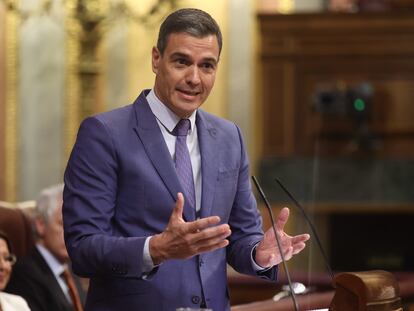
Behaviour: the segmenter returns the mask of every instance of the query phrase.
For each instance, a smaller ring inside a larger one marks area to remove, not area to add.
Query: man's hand
[[[182,193],[178,193],[175,206],[169,220],[168,226],[162,233],[155,235],[150,239],[149,246],[150,254],[155,265],[159,264],[168,259],[186,259],[201,253],[212,251],[228,246],[229,241],[225,239],[232,233],[228,224],[217,225],[220,221],[219,216],[213,216],[201,219],[191,222],[185,222],[182,215],[183,214],[184,198]]]
[[[285,260],[289,260],[293,255],[297,254],[305,248],[305,242],[310,238],[309,234],[303,234],[295,236],[290,236],[284,232],[284,227],[289,217],[289,209],[285,207],[280,212],[276,221],[275,227],[281,243],[281,246]],[[271,228],[266,231],[262,240],[256,248],[256,252],[255,259],[256,263],[262,267],[271,267],[280,263],[282,260],[281,256],[274,233],[273,228]]]

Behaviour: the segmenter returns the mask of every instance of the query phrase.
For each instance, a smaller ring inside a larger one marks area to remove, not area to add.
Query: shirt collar
[[[60,276],[66,267],[66,265],[60,263],[52,253],[47,249],[43,246],[39,244],[36,244],[37,249],[45,260],[55,276]]]
[[[173,112],[164,104],[162,103],[156,95],[152,88],[146,97],[148,103],[153,113],[160,123],[171,133],[181,118],[179,117]],[[188,119],[189,119],[191,124],[191,128],[190,133],[195,129],[195,123],[197,110],[195,110]]]

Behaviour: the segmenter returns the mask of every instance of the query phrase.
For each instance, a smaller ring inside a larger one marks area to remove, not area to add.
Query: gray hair
[[[36,201],[35,216],[40,217],[47,223],[54,213],[58,207],[58,203],[62,200],[63,196],[63,190],[64,184],[59,184],[47,188],[41,191],[39,196]]]
[[[222,48],[222,36],[220,28],[216,21],[207,13],[201,10],[192,8],[184,8],[176,11],[170,14],[163,22],[160,27],[157,44],[157,48],[162,56],[166,48],[169,35],[173,33],[185,33],[200,38],[210,35],[215,35],[217,39],[219,47],[219,56]]]

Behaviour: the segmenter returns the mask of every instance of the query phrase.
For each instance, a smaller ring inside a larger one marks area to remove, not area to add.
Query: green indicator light
[[[364,101],[362,99],[358,98],[354,101],[354,107],[356,111],[360,111],[360,112],[364,111],[366,106]]]

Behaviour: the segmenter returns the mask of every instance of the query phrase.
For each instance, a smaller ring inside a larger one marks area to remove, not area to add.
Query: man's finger
[[[198,232],[193,235],[193,243],[209,243],[215,239],[222,240],[226,238],[231,235],[231,231],[229,225],[227,224],[223,224],[218,226],[212,227],[202,230]]]
[[[216,216],[209,216],[211,217],[202,218],[192,222],[187,223],[189,232],[195,232],[200,231],[208,227],[218,224],[220,221],[220,217]]]
[[[293,246],[293,255],[295,255],[299,253],[305,248],[306,244],[304,243],[299,243]]]
[[[292,244],[301,243],[308,241],[310,239],[310,235],[308,234],[299,234],[301,235],[297,235],[293,237],[292,238]]]
[[[211,252],[218,249],[226,247],[229,243],[229,241],[225,239],[213,245],[205,246],[200,247],[198,251],[199,254],[207,252]]]
[[[284,254],[284,258],[286,261],[291,259],[293,255],[293,247],[289,247],[285,250]]]
[[[172,215],[177,218],[182,218],[183,212],[184,201],[184,197],[182,193],[178,192],[180,193],[177,193],[177,198],[174,209],[173,210]]]
[[[225,235],[220,235],[204,240],[199,241],[194,245],[197,245],[198,250],[201,251],[199,250],[205,251],[205,249],[212,249],[218,246],[218,245],[222,245],[223,241],[227,241],[226,238],[229,236]],[[227,242],[225,243],[228,244]]]
[[[287,207],[284,207],[280,212],[278,215],[276,223],[276,229],[280,231],[283,231],[284,227],[288,220],[290,211],[289,210]]]

